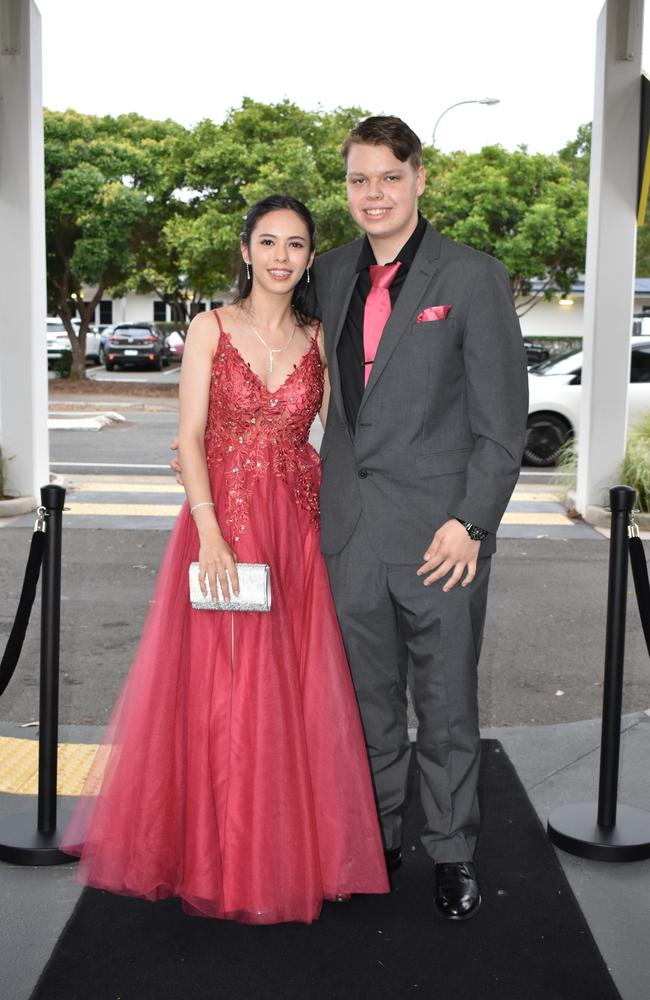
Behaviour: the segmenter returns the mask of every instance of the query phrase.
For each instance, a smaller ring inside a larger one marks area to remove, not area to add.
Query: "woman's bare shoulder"
[[[186,347],[210,350],[214,354],[219,336],[219,326],[214,311],[198,313],[191,321],[186,336]]]

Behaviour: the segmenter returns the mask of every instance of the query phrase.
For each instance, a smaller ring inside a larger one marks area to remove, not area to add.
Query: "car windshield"
[[[532,374],[548,376],[573,374],[582,368],[583,354],[581,349],[577,349],[555,357],[535,366]]]

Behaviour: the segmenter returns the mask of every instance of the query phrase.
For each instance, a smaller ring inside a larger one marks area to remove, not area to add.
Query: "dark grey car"
[[[159,371],[170,363],[169,352],[164,333],[155,324],[140,322],[142,323],[125,323],[117,324],[110,335],[106,347],[105,360],[106,368],[109,372],[116,367],[124,367],[134,365],[149,365]]]

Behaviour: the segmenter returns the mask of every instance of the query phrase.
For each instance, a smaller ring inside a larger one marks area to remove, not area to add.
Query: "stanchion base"
[[[0,817],[0,860],[16,865],[35,866],[44,866],[76,862],[77,858],[62,852],[59,847],[62,834],[72,814],[71,810],[58,805],[57,810],[57,829],[51,834],[39,832],[36,809],[12,815]]]
[[[650,813],[640,809],[618,804],[616,824],[612,829],[604,829],[597,824],[598,804],[594,802],[566,805],[554,809],[548,818],[547,829],[549,838],[554,845],[571,854],[592,860],[616,862],[644,860],[650,858]]]

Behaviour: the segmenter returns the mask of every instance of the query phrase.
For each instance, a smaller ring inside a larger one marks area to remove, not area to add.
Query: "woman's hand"
[[[171,440],[170,448],[174,453],[174,454],[169,464],[171,469],[174,473],[177,482],[180,486],[184,486],[182,475],[182,471],[178,454],[179,442],[178,436],[176,436]]]
[[[232,593],[239,595],[239,585],[236,564],[237,558],[233,550],[220,534],[216,537],[201,539],[199,551],[199,584],[204,597],[208,592],[208,586],[213,600],[218,599],[217,582],[218,577],[224,599],[228,600]]]

